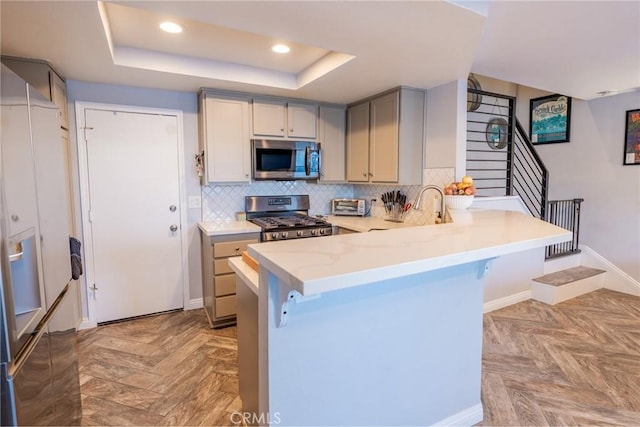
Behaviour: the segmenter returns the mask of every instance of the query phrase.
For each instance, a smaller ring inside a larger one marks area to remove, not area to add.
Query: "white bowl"
[[[458,210],[465,210],[473,203],[474,197],[473,195],[445,195],[445,204],[449,209]]]

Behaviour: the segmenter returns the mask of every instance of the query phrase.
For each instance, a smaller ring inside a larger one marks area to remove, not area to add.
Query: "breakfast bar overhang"
[[[333,236],[314,240],[312,245],[302,239],[249,246],[249,252],[260,264],[258,294],[258,417],[263,425],[469,425],[482,421],[481,379],[483,278],[489,272],[492,260],[502,255],[571,240],[571,232],[517,212],[482,210],[452,212],[453,223]]]

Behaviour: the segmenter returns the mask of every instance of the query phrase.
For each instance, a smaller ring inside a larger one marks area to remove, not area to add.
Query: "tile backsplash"
[[[321,214],[325,215],[330,213],[330,203],[332,198],[362,198],[367,200],[367,208],[372,198],[377,200],[371,207],[370,216],[385,217],[385,211],[380,197],[383,193],[398,190],[407,195],[407,200],[414,203],[421,186],[337,184],[308,183],[304,181],[265,181],[248,184],[234,185],[208,185],[202,187],[202,221],[225,220],[235,219],[235,212],[244,212],[244,197],[250,195],[281,195],[310,194],[310,214],[314,215]],[[410,209],[405,216],[405,222],[416,224],[426,224],[435,222],[434,205],[437,192],[432,191],[424,193],[421,210]],[[436,168],[423,170],[423,182],[443,187],[454,180],[454,168]]]
[[[223,220],[235,219],[235,213],[245,211],[244,197],[251,195],[283,195],[310,194],[310,214],[314,215],[321,214],[326,215],[330,213],[330,201],[334,198],[353,198],[353,186],[349,184],[324,184],[308,183],[304,181],[263,181],[242,185],[210,185],[202,187],[202,217],[204,221]]]

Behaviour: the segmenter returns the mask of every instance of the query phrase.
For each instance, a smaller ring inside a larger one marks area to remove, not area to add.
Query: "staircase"
[[[606,274],[605,270],[582,266],[578,266],[541,276],[533,279],[531,288],[532,294],[532,298],[550,305],[553,305],[598,289],[603,287]]]
[[[531,215],[573,232],[573,240],[546,247],[544,275],[533,279],[531,283],[531,298],[550,304],[555,304],[601,288],[605,288],[633,295],[640,296],[640,284],[588,247],[579,245],[580,211],[583,199],[557,200],[549,201],[547,197],[549,177],[545,166],[515,114],[515,98],[470,87],[467,100],[467,132],[466,171],[474,177],[478,196],[519,196]]]
[[[544,275],[533,279],[531,283],[531,298],[547,304],[553,305],[598,289],[604,288],[623,293],[640,297],[640,282],[635,280],[587,246],[581,245],[580,251],[561,258],[547,259],[544,266]]]

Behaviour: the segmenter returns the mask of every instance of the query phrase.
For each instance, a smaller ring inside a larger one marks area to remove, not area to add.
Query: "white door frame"
[[[183,309],[188,308],[190,303],[188,249],[187,204],[183,119],[183,111],[177,110],[101,103],[85,102],[75,101],[76,115],[76,135],[78,154],[80,190],[80,200],[82,223],[82,233],[84,245],[84,275],[85,281],[82,289],[86,297],[88,313],[88,323],[81,326],[90,328],[97,326],[94,292],[89,289],[95,282],[95,270],[93,254],[93,245],[88,243],[93,241],[91,226],[88,216],[90,204],[89,178],[87,148],[84,130],[85,110],[99,110],[172,116],[176,117],[177,121],[179,192],[180,216],[181,260],[183,295]]]

